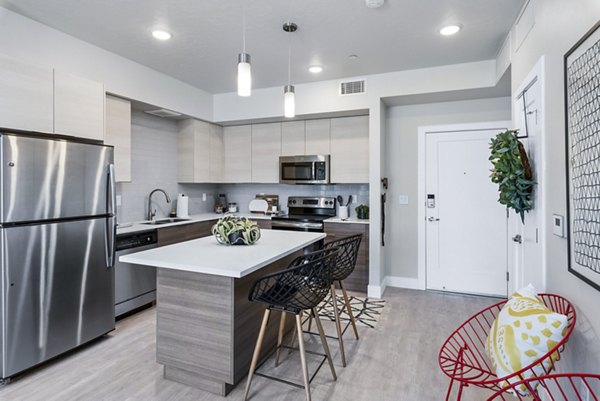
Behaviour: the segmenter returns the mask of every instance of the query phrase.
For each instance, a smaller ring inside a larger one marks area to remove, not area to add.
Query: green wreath
[[[499,184],[499,203],[515,210],[520,216],[524,224],[524,214],[533,208],[532,192],[535,182],[527,154],[523,145],[517,138],[518,130],[508,130],[498,134],[490,143],[491,154],[489,158],[493,166],[490,177],[493,183]]]

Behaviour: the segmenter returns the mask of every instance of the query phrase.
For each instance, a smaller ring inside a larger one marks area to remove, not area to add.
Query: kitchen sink
[[[163,219],[159,219],[142,223],[142,224],[153,225],[159,225],[173,223],[187,221],[191,220],[190,219],[184,218],[165,218]]]

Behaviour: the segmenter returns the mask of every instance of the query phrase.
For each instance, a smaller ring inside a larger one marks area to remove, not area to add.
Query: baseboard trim
[[[419,279],[415,278],[411,278],[396,276],[386,276],[384,280],[384,289],[387,287],[400,288],[420,290],[425,290]]]
[[[368,294],[367,294],[369,298],[374,298],[381,299],[385,290],[385,279],[382,285],[368,285]]]

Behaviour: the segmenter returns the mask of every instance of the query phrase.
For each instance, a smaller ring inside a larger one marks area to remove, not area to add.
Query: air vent
[[[155,110],[146,110],[145,113],[146,113],[157,116],[163,118],[173,118],[182,116],[182,114],[172,111],[165,109],[157,109]]]
[[[365,83],[364,79],[359,81],[358,81],[341,82],[340,87],[340,95],[345,95],[365,93]]]

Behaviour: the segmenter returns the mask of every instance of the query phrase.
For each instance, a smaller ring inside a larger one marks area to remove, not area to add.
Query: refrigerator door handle
[[[114,268],[116,227],[116,199],[114,165],[112,163],[108,165],[107,179],[108,177],[107,206],[107,211],[108,215],[106,222],[106,264],[107,268]]]

